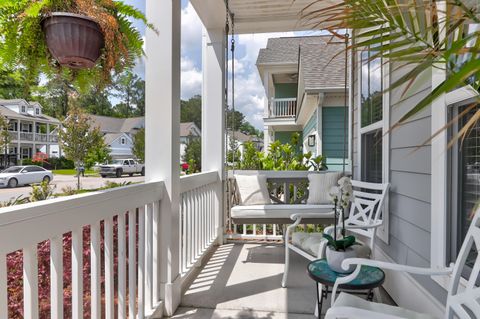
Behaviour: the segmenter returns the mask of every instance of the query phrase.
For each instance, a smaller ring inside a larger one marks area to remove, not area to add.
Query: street
[[[120,178],[82,177],[81,180],[81,184],[83,189],[91,189],[98,188],[104,186],[107,181],[119,183],[128,182],[136,183],[145,181],[143,176],[136,175],[132,177],[126,176]],[[0,188],[0,202],[8,201],[12,198],[15,198],[21,195],[24,196],[29,196],[31,190],[31,186],[27,186],[23,187],[19,187],[11,189],[9,188]],[[55,193],[61,193],[64,188],[70,187],[75,189],[77,185],[77,179],[75,176],[59,175],[55,175],[51,185],[56,185]]]

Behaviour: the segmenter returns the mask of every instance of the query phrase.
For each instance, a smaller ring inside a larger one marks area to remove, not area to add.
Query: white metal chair
[[[360,235],[369,242],[362,246],[362,257],[369,257],[373,255],[375,245],[376,231],[383,223],[382,213],[383,203],[389,188],[389,184],[369,183],[360,181],[352,180],[353,192],[349,215],[345,222],[345,227],[348,232],[354,233]],[[293,233],[297,226],[306,218],[315,218],[316,213],[304,214],[298,213],[290,216],[294,223],[288,227],[285,236],[285,268],[282,283],[282,287],[286,287],[288,277],[289,261],[289,250],[293,250],[309,260],[314,260],[324,257],[327,242],[322,238],[321,234]],[[330,226],[323,231],[330,234],[333,233],[334,227]],[[301,239],[306,243],[310,243],[310,249],[300,243]],[[339,233],[341,231],[340,227],[336,227]],[[343,226],[340,219],[339,226]],[[289,241],[292,234],[292,242]],[[304,237],[299,239],[297,237]]]
[[[478,208],[473,219],[457,258],[456,262],[446,269],[433,269],[408,266],[366,259],[353,258],[344,260],[341,266],[346,269],[351,265],[358,265],[351,275],[337,279],[332,292],[332,307],[327,311],[326,319],[347,318],[368,318],[372,319],[387,318],[393,319],[408,318],[433,318],[428,314],[422,314],[403,308],[369,302],[354,296],[344,293],[335,299],[339,285],[353,280],[358,274],[362,265],[374,266],[395,271],[400,271],[420,275],[451,275],[447,298],[445,318],[449,319],[456,318],[480,318],[480,288],[477,284],[480,271],[480,255],[478,251],[480,244],[480,208]],[[469,276],[462,281],[462,274],[468,257],[473,248],[478,253]]]

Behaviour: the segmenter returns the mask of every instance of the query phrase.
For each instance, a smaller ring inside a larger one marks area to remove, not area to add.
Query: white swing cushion
[[[329,219],[333,218],[333,209],[332,205],[316,205],[294,204],[273,204],[269,205],[248,205],[244,206],[240,205],[232,207],[231,212],[231,217],[235,219],[290,219],[290,215],[299,213],[304,214],[310,214],[308,213],[316,214],[320,213],[325,214],[325,218]],[[319,216],[315,216],[316,220]]]
[[[267,186],[267,181],[266,176],[262,175],[235,175],[235,179],[237,184],[239,197],[241,205],[258,205],[271,204],[271,200],[269,194]]]
[[[321,242],[323,239],[323,233],[318,233],[294,232],[292,235],[292,244],[314,257],[319,258],[321,257],[320,246]],[[356,252],[356,258],[370,258],[371,252],[371,248],[367,245],[362,242],[357,240],[359,243],[359,245],[354,245],[353,247]]]
[[[359,297],[346,293],[341,293],[335,302],[333,307],[328,310],[325,317],[326,319],[339,318],[367,318],[374,319],[387,318],[391,319],[396,318],[421,319],[433,319],[437,318],[429,314],[418,313],[404,308],[378,303],[367,301]]]

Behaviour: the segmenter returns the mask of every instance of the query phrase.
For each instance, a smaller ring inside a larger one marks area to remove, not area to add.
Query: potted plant
[[[351,266],[348,270],[343,269],[341,265],[344,259],[356,257],[356,252],[352,246],[357,244],[355,236],[346,236],[345,219],[345,211],[349,204],[351,196],[353,192],[350,178],[346,177],[342,177],[338,182],[338,186],[333,187],[330,191],[330,195],[332,198],[334,205],[334,227],[333,236],[324,233],[323,236],[327,241],[326,255],[327,263],[332,270],[339,273],[350,273],[354,270],[355,266]],[[341,216],[342,224],[340,233],[341,233],[342,238],[338,239],[338,235],[337,226],[339,213]]]
[[[56,73],[70,76],[72,80],[87,81],[98,79],[108,83],[111,79],[113,73],[122,71],[126,67],[132,66],[138,58],[144,55],[142,34],[136,29],[132,21],[136,19],[144,22],[148,27],[153,29],[152,25],[148,23],[144,14],[137,9],[120,1],[110,0],[5,0],[0,7],[0,58],[3,64],[14,69],[20,68],[25,70],[30,80],[34,80],[42,73],[47,74]]]

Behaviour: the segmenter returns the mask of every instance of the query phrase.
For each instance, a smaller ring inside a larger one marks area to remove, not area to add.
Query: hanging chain
[[[234,170],[235,168],[236,153],[235,130],[235,121],[236,117],[235,108],[235,19],[234,14],[232,14],[231,17],[231,22],[232,26],[231,31],[231,54],[232,62],[231,60],[232,76],[231,84],[232,88],[231,90],[232,94],[231,100],[232,108],[232,140],[234,141],[235,145],[235,150],[233,150],[232,158],[233,166]]]
[[[348,55],[349,35],[347,31],[345,34],[345,68],[344,87],[345,91],[344,92],[345,109],[344,110],[344,141],[343,168],[343,175],[345,175],[346,169],[346,161],[348,150],[348,109],[349,111],[348,102],[348,86],[347,82],[348,74]]]

